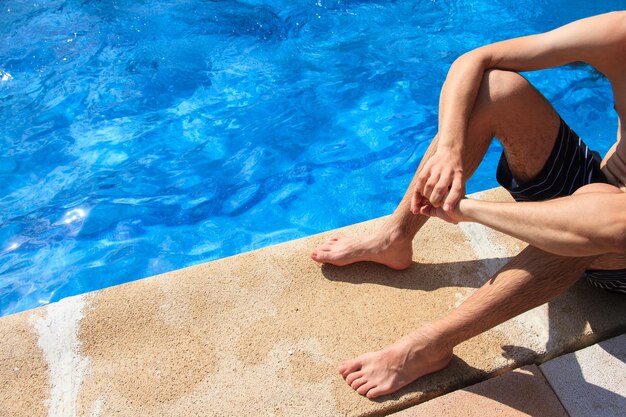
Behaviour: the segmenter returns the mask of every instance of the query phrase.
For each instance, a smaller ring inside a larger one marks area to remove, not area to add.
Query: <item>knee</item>
[[[525,90],[533,88],[525,78],[515,72],[493,69],[485,71],[483,76],[472,114],[472,119],[479,124],[485,124],[493,136],[497,136],[501,120],[505,120],[509,119],[508,114],[512,109],[521,108],[518,105],[520,100],[525,101]]]
[[[573,193],[576,195],[580,195],[590,193],[610,193],[615,194],[622,195],[623,193],[619,188],[610,184],[602,183],[592,183],[583,186],[578,189]]]
[[[493,103],[500,103],[505,100],[519,97],[527,89],[533,88],[525,78],[516,72],[494,69],[490,69],[485,72],[482,79],[479,95],[482,99],[486,99]]]
[[[609,253],[615,253],[622,254],[626,252],[626,217],[622,215],[619,220],[615,223],[613,232],[608,238],[608,243]]]
[[[590,198],[597,198],[594,196],[610,194],[612,195],[611,199],[602,203],[602,210],[591,215],[597,216],[596,226],[596,231],[598,238],[598,244],[606,249],[607,253],[626,253],[626,214],[623,209],[626,202],[626,193],[622,192],[619,188],[609,184],[599,183],[591,183],[580,188],[573,194],[579,196],[593,194]]]

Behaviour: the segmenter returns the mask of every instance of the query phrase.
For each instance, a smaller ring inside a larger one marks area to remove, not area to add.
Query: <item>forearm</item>
[[[436,147],[431,154],[424,156],[425,163],[420,165],[414,182],[410,208],[411,213],[417,214],[427,202],[437,207],[442,206],[447,210],[455,206],[465,193],[464,183],[465,179],[464,163],[465,145],[470,115],[474,106],[484,76],[485,64],[488,60],[487,55],[479,52],[472,51],[456,60],[451,67],[441,92],[439,111],[439,130],[434,143]],[[469,172],[473,171],[474,167],[470,163]]]
[[[485,72],[489,65],[489,58],[478,49],[467,53],[457,59],[451,66],[441,91],[439,106],[439,127],[440,137],[439,146],[448,148],[454,151],[462,152],[469,119],[472,110]]]
[[[624,212],[626,194],[621,195],[598,193],[575,195],[543,202],[507,203],[497,203],[466,199],[462,200],[458,207],[459,221],[471,221],[479,223],[524,241],[553,254],[577,257],[619,252],[624,250],[623,243],[625,239],[626,219]]]

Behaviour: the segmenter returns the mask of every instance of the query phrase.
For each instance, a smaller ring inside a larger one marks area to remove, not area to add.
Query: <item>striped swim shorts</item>
[[[541,172],[531,181],[521,185],[516,182],[512,175],[504,152],[502,153],[497,170],[496,177],[499,184],[508,190],[515,200],[519,202],[528,201],[542,201],[570,195],[582,186],[593,183],[610,183],[600,169],[601,156],[596,151],[591,151],[573,130],[561,119],[558,135],[553,149]],[[626,269],[619,270],[588,270],[585,274],[587,281],[593,286],[612,291],[626,293]]]

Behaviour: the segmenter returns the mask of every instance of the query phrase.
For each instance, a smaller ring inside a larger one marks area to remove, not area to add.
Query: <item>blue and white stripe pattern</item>
[[[570,195],[582,186],[592,183],[600,182],[607,183],[607,179],[600,170],[600,163],[601,159],[598,153],[591,151],[572,129],[562,119],[557,139],[553,149],[544,167],[534,180],[524,185],[518,185],[512,176],[504,153],[502,154],[497,171],[497,179],[500,184],[509,191],[516,201],[542,201]]]

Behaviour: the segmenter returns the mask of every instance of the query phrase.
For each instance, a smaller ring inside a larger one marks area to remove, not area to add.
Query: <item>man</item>
[[[439,111],[439,129],[405,195],[388,222],[374,237],[358,240],[339,238],[330,239],[311,253],[313,260],[340,266],[360,261],[374,261],[395,269],[409,268],[412,261],[412,239],[430,215],[452,222],[475,221],[523,240],[531,244],[455,310],[446,316],[424,326],[380,351],[367,353],[340,365],[339,371],[349,385],[360,394],[372,398],[394,392],[418,378],[446,367],[451,359],[454,346],[511,318],[553,299],[575,283],[585,271],[595,286],[626,292],[626,174],[626,145],[620,140],[625,131],[621,120],[626,114],[626,12],[620,11],[577,21],[547,33],[504,41],[476,49],[458,58],[451,67],[441,92]],[[588,63],[607,77],[613,88],[615,107],[620,119],[616,142],[603,160],[589,150],[562,120],[543,96],[518,73],[578,62]],[[493,137],[498,138],[505,149],[497,173],[498,181],[512,193],[517,203],[489,203],[464,198],[464,183],[475,171]]]

